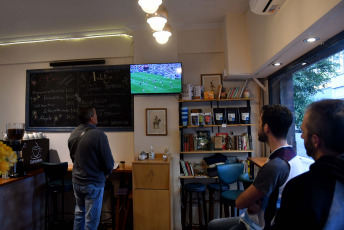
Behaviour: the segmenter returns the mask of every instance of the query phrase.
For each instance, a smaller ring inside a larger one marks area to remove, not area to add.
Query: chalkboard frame
[[[88,71],[102,71],[115,70],[119,68],[128,67],[128,74],[122,78],[128,78],[128,92],[124,97],[130,97],[130,114],[126,114],[129,116],[128,120],[130,125],[121,127],[115,126],[110,125],[105,127],[103,126],[98,128],[104,131],[134,131],[134,104],[133,97],[130,92],[130,65],[106,65],[104,66],[98,66],[76,67],[64,67],[45,69],[34,69],[26,71],[26,96],[25,119],[25,127],[26,131],[33,132],[69,132],[79,125],[79,123],[75,124],[75,126],[68,126],[58,127],[50,126],[52,127],[40,126],[34,126],[30,125],[30,106],[31,78],[32,74],[47,74],[63,72],[67,72]],[[97,105],[94,104],[94,105],[97,110]],[[79,91],[79,86],[77,86],[77,87]],[[129,98],[126,99],[129,100]]]

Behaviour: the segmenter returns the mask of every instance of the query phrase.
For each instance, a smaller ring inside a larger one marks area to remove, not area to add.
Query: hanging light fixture
[[[158,7],[161,5],[162,1],[163,0],[139,0],[138,3],[141,7],[143,11],[149,14],[151,14],[157,11]]]
[[[162,5],[160,5],[158,9],[155,13],[151,14],[147,14],[146,19],[147,22],[154,31],[161,31],[164,27],[167,21],[167,18],[168,14],[166,8]]]
[[[171,27],[167,22],[164,27],[161,31],[155,31],[153,34],[153,35],[158,43],[160,44],[164,44],[168,41],[170,36],[172,35],[172,31]]]

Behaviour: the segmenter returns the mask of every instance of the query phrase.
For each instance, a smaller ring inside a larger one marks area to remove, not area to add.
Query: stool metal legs
[[[186,230],[186,217],[187,207],[188,205],[189,224],[188,229],[192,229],[193,218],[192,211],[193,198],[192,197],[193,193],[197,193],[197,198],[194,200],[197,200],[199,224],[200,229],[207,229],[207,222],[208,224],[207,217],[207,210],[205,196],[205,192],[193,192],[183,191],[182,194],[182,228]],[[204,226],[203,224],[203,220],[204,218]],[[203,219],[202,217],[202,212],[203,213]]]

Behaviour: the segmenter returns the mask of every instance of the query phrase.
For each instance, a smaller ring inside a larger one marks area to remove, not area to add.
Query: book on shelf
[[[237,86],[233,87],[229,97],[229,99],[233,99],[234,92],[236,91],[236,87]]]
[[[229,87],[227,94],[227,99],[230,99],[230,95],[233,89],[233,87]]]
[[[238,96],[239,100],[241,97],[242,99],[243,93],[244,92],[246,87],[247,87],[249,80],[247,79],[244,84],[240,91],[240,94]]]
[[[184,151],[194,151],[194,138],[192,134],[184,134],[183,141]]]
[[[234,93],[232,98],[235,99],[237,95],[239,90],[239,86],[237,86]]]
[[[218,90],[217,99],[220,99],[221,91],[222,93],[222,85],[218,85]]]
[[[241,136],[242,150],[247,150],[249,149],[248,142],[248,135],[247,133],[243,133]]]
[[[191,174],[194,176],[193,164],[191,163],[189,163],[191,171]]]
[[[184,160],[180,160],[181,167],[184,174],[184,176],[190,176],[188,174]]]
[[[252,135],[248,135],[249,143],[249,149],[252,150],[253,150],[252,139]]]
[[[185,163],[187,170],[189,176],[193,176],[191,169],[192,166],[190,165],[188,161],[185,161]]]

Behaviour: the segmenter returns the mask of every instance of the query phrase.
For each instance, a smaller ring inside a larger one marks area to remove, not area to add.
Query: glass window
[[[294,61],[294,62],[269,77],[269,100],[270,104],[281,104],[286,106],[294,113],[295,117],[293,125],[288,134],[288,143],[292,145],[299,156],[308,157],[301,136],[300,126],[302,122],[305,108],[312,102],[327,98],[340,99],[344,99],[344,31],[326,42],[322,47],[320,46]]]
[[[341,51],[336,54],[315,63],[292,74],[293,78],[294,105],[295,123],[295,137],[297,153],[302,156],[307,157],[303,144],[300,127],[306,106],[312,102],[328,98],[344,99],[344,74],[343,70],[344,66],[343,61],[344,51]]]

